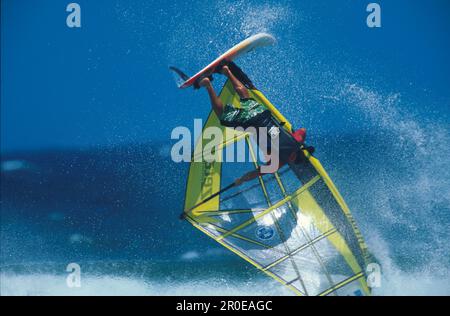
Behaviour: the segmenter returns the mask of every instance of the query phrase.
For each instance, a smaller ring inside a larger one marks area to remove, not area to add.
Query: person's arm
[[[247,173],[243,176],[239,178],[235,181],[235,185],[238,186],[245,182],[250,181],[256,178],[260,175],[260,168],[256,169]]]
[[[243,176],[242,177],[235,180],[235,185],[238,186],[245,182],[250,181],[258,177],[258,176],[262,176],[267,173],[261,173],[260,168],[259,166],[258,169],[256,169],[247,173]],[[283,166],[284,166],[285,163],[283,162],[284,163],[280,163],[278,170]],[[276,171],[272,172],[275,173]]]

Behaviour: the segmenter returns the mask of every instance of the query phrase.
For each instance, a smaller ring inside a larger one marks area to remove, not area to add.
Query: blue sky
[[[336,0],[332,1],[192,1],[121,1],[78,1],[82,11],[82,28],[70,30],[65,23],[67,13],[65,8],[69,1],[53,0],[29,1],[3,0],[1,4],[1,151],[91,147],[170,140],[170,130],[179,125],[192,126],[193,118],[205,118],[209,111],[208,100],[203,92],[176,89],[167,67],[173,63],[192,73],[239,40],[259,31],[268,31],[278,38],[278,45],[243,59],[241,64],[252,76],[258,87],[277,103],[293,122],[323,133],[339,132],[349,128],[335,116],[348,114],[334,111],[328,104],[316,105],[321,102],[318,96],[325,91],[333,97],[335,87],[342,80],[363,86],[382,95],[401,93],[404,109],[427,119],[448,122],[450,98],[450,50],[448,38],[450,5],[446,0],[422,1],[378,1],[382,9],[382,28],[370,30],[365,24],[367,1]],[[300,111],[294,107],[297,103],[304,105]]]

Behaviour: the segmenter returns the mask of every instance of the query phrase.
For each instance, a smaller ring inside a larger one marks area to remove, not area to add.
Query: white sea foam
[[[288,290],[280,285],[269,282],[267,278],[259,278],[255,280],[230,280],[224,277],[216,278],[209,277],[193,279],[186,281],[178,281],[159,279],[150,280],[140,277],[118,276],[82,276],[81,287],[77,288],[71,288],[66,285],[66,275],[42,274],[21,274],[1,273],[0,291],[2,296],[41,296],[64,295],[74,296],[97,295],[198,295],[231,295],[235,296],[258,295],[294,295]],[[436,277],[431,271],[420,271],[409,273],[404,272],[397,267],[391,266],[385,261],[383,265],[383,276],[380,288],[374,289],[374,295],[450,295],[448,279]]]
[[[385,95],[356,84],[343,84],[338,97],[342,102],[360,112],[367,120],[352,123],[361,124],[376,137],[384,137],[390,148],[381,155],[384,163],[375,163],[379,168],[374,169],[375,173],[365,178],[364,183],[360,184],[359,201],[357,209],[366,210],[365,214],[358,216],[363,219],[369,247],[379,260],[383,268],[383,288],[376,292],[385,295],[450,295],[450,271],[448,255],[450,251],[449,241],[450,179],[450,132],[447,125],[435,121],[429,122],[404,109],[400,94],[396,93]],[[369,155],[376,155],[376,148],[373,152],[351,157],[356,170]],[[391,233],[399,230],[401,233]]]
[[[437,262],[442,262],[441,258],[430,258],[429,264],[421,267],[412,268],[408,271],[392,261],[391,247],[379,236],[372,234],[368,234],[371,250],[380,260],[382,264],[382,274],[381,287],[373,290],[374,295],[392,295],[396,296],[417,295],[425,296],[430,295],[450,295],[450,278],[449,271],[447,266],[433,266],[436,264],[441,265]],[[439,275],[436,271],[440,271]]]
[[[103,295],[175,295],[183,296],[188,295],[200,296],[203,295],[230,295],[234,296],[257,295],[291,295],[291,293],[277,285],[273,285],[268,289],[268,284],[264,278],[253,281],[232,281],[221,278],[198,278],[180,282],[161,279],[148,280],[138,277],[118,277],[105,275],[100,277],[94,276],[81,277],[81,287],[77,288],[71,288],[66,285],[65,275],[42,274],[26,274],[22,275],[7,273],[1,273],[1,296],[41,296],[64,295],[70,296]]]

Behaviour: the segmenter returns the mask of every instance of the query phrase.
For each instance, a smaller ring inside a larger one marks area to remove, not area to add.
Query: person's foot
[[[203,78],[199,83],[199,86],[202,87],[210,86],[211,84],[211,82],[209,78],[207,77]]]

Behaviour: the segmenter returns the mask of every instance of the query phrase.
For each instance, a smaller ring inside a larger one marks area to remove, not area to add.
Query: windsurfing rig
[[[203,128],[213,126],[221,129],[224,136],[223,143],[215,149],[217,155],[227,156],[227,151],[240,146],[248,152],[250,158],[248,162],[224,162],[225,158],[220,161],[208,162],[195,162],[194,158],[202,155],[202,149],[207,141],[200,137],[195,146],[187,180],[184,209],[188,210],[185,218],[195,227],[235,254],[248,262],[298,295],[370,295],[371,291],[367,284],[365,268],[371,260],[367,247],[346,203],[319,161],[307,151],[303,150],[306,159],[298,164],[286,165],[273,174],[268,174],[238,187],[230,186],[231,182],[246,172],[259,167],[258,148],[250,135],[244,132],[225,132],[226,127],[222,126],[215,113],[211,112]],[[292,131],[292,126],[277,109],[253,84],[247,76],[240,70],[240,79],[249,89],[252,98],[263,104],[271,111],[274,118],[288,131]],[[219,96],[224,104],[231,104],[239,108],[239,97],[228,80],[224,85]]]

